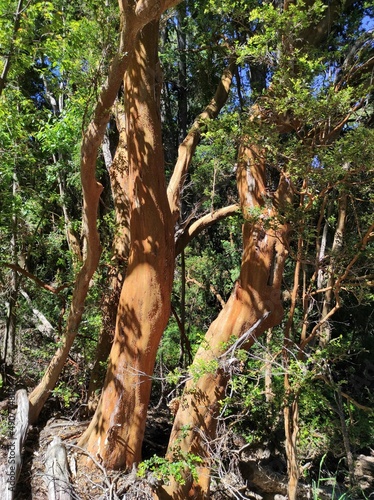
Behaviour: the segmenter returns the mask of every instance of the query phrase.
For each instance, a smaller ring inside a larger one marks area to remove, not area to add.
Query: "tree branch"
[[[233,57],[228,66],[224,71],[213,98],[203,112],[196,118],[185,139],[179,147],[178,158],[171,178],[167,189],[169,204],[174,220],[177,221],[179,214],[180,195],[191,160],[198,144],[200,140],[203,127],[205,121],[215,119],[226,102],[228,97],[231,84],[236,66],[236,61]]]
[[[240,208],[238,204],[233,204],[226,207],[221,208],[211,213],[205,215],[200,218],[193,223],[182,232],[179,236],[176,241],[176,249],[175,256],[179,255],[192,239],[202,232],[205,229],[211,226],[220,220],[239,212]]]
[[[31,273],[24,269],[18,265],[9,263],[2,263],[3,266],[13,270],[14,271],[19,273],[33,281],[40,287],[52,293],[57,295],[62,290],[72,285],[71,283],[62,285],[58,287],[51,286],[41,280]]]
[[[225,301],[223,299],[221,295],[212,284],[209,284],[209,288],[210,290],[215,296],[217,300],[220,304],[222,309],[223,309],[225,305]],[[195,279],[193,278],[188,277],[186,281],[189,283],[193,283],[194,284],[200,288],[204,289],[205,287],[204,285]]]

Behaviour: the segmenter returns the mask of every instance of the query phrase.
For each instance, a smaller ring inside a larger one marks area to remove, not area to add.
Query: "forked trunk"
[[[233,293],[217,318],[209,328],[202,346],[198,350],[191,370],[200,372],[197,380],[190,380],[186,385],[174,423],[168,449],[167,457],[172,461],[192,453],[204,458],[204,464],[198,469],[198,480],[194,482],[187,470],[184,485],[173,480],[160,491],[160,498],[172,498],[176,499],[195,498],[209,498],[210,465],[213,458],[210,448],[210,443],[215,434],[220,400],[224,395],[229,377],[228,367],[236,353],[232,346],[248,349],[260,334],[279,323],[283,315],[280,291],[286,254],[288,226],[282,224],[276,219],[277,211],[281,203],[285,202],[288,191],[286,180],[282,177],[272,206],[265,206],[264,199],[266,195],[265,176],[265,161],[257,147],[250,148],[244,147],[241,152],[238,170],[238,184],[243,214],[246,219],[243,228],[243,253],[240,277],[235,285]],[[251,217],[250,209],[261,208],[261,215],[255,219]],[[234,343],[230,348],[226,346],[234,339]]]
[[[166,194],[160,120],[157,107],[158,95],[160,86],[157,54],[158,22],[150,22],[137,37],[133,53],[129,57],[128,66],[125,76],[125,107],[128,142],[130,223],[131,243],[128,268],[119,303],[115,336],[109,360],[109,364],[102,396],[92,421],[80,442],[95,457],[99,456],[107,468],[131,467],[134,462],[139,462],[151,387],[151,381],[158,345],[170,313],[170,300],[174,268],[174,240],[172,219]]]
[[[100,96],[96,104],[92,119],[85,132],[82,142],[80,167],[83,196],[83,216],[82,226],[85,242],[84,262],[76,278],[70,310],[64,335],[41,381],[30,395],[30,423],[35,423],[46,401],[54,388],[65,363],[71,347],[78,332],[90,283],[98,265],[101,253],[100,239],[97,228],[97,213],[100,196],[103,188],[101,184],[96,181],[96,162],[98,149],[102,141],[109,118],[110,111],[120,87],[125,68],[126,60],[125,55],[132,46],[133,35],[124,22],[121,34],[119,48],[117,53],[112,62],[107,79],[101,90]]]

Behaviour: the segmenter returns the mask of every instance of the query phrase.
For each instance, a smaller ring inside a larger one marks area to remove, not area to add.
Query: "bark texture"
[[[73,294],[71,306],[64,335],[59,346],[39,384],[30,395],[30,423],[34,423],[38,418],[39,414],[55,385],[62,370],[73,342],[77,334],[84,308],[85,301],[91,280],[99,262],[101,251],[100,241],[97,226],[97,210],[102,187],[97,181],[95,175],[98,149],[102,142],[112,107],[123,79],[126,68],[130,68],[137,56],[133,49],[137,35],[147,23],[159,18],[164,10],[178,3],[178,0],[167,0],[156,2],[149,0],[138,1],[135,5],[124,0],[120,0],[121,31],[118,51],[112,62],[107,79],[102,88],[92,118],[83,136],[81,151],[81,163],[80,167],[83,196],[83,232],[85,240],[84,262],[77,276]],[[142,126],[137,124],[136,108],[130,102],[132,96],[133,102],[142,102],[146,95],[139,93],[140,87],[130,88],[128,109],[132,109],[133,116],[128,120],[127,125],[133,134],[138,129],[139,143],[144,149],[132,151],[133,163],[137,161],[136,157],[145,159],[150,152],[152,146],[149,135],[142,136]],[[140,72],[147,73],[152,68],[148,68],[142,55],[140,59]],[[143,118],[143,129],[147,114]],[[131,75],[133,69],[129,69],[128,74]],[[135,73],[139,70],[133,67]],[[133,227],[137,226],[134,220]]]
[[[16,415],[9,413],[9,421],[13,424],[14,432],[9,447],[7,465],[3,464],[0,467],[0,495],[3,500],[12,500],[15,498],[16,486],[21,472],[22,464],[22,451],[27,436],[28,426],[29,426],[28,417],[29,402],[28,401],[26,389],[21,389],[16,392],[15,398],[17,407]]]
[[[242,211],[246,221],[243,226],[243,253],[240,277],[236,283],[232,294],[222,311],[207,332],[204,343],[198,350],[191,371],[200,366],[210,367],[212,360],[218,361],[218,368],[211,371],[208,369],[197,378],[190,380],[186,385],[174,423],[167,455],[171,461],[192,452],[206,459],[198,471],[198,481],[193,481],[191,475],[186,471],[186,484],[182,485],[172,480],[160,493],[160,498],[209,498],[210,464],[213,455],[209,444],[215,435],[220,399],[224,396],[229,376],[229,358],[235,357],[235,348],[249,348],[260,334],[279,323],[283,316],[283,311],[280,292],[284,265],[287,254],[287,243],[288,227],[276,219],[279,203],[286,202],[286,179],[281,178],[277,194],[272,203],[267,198],[265,180],[265,161],[259,148],[255,146],[245,147],[241,149],[238,167],[237,179]],[[251,217],[250,208],[261,207],[261,216],[255,219]],[[237,339],[230,348],[225,347],[232,339]]]
[[[104,288],[101,301],[102,325],[96,350],[96,356],[90,379],[87,396],[88,402],[88,413],[93,414],[96,409],[100,393],[103,386],[106,368],[102,366],[107,362],[114,338],[118,306],[125,275],[130,249],[130,238],[129,215],[130,211],[128,186],[129,178],[129,171],[127,147],[126,124],[123,106],[117,101],[113,109],[119,134],[119,140],[113,160],[109,147],[109,138],[105,144],[103,141],[103,155],[105,159],[105,164],[109,174],[115,213],[116,229],[112,245],[112,257],[108,269],[107,279]]]
[[[158,35],[158,22],[154,21],[148,24],[137,36],[133,52],[130,57],[125,77],[125,107],[128,144],[130,222],[131,244],[127,272],[118,307],[116,331],[102,397],[94,417],[79,445],[86,445],[89,452],[101,458],[107,468],[131,467],[133,463],[140,460],[145,423],[155,358],[160,339],[170,314],[170,299],[174,268],[174,244],[173,223],[167,199],[159,111],[157,105],[159,88],[157,47]]]

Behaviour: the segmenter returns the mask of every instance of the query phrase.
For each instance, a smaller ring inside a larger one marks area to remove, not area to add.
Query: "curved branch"
[[[60,343],[42,379],[29,396],[30,404],[30,422],[34,424],[37,420],[45,402],[56,384],[78,331],[84,309],[86,298],[92,278],[97,268],[101,254],[101,247],[97,224],[97,216],[99,201],[103,186],[96,180],[96,165],[98,149],[101,144],[110,115],[110,111],[122,82],[128,59],[128,53],[133,49],[133,43],[136,32],[129,23],[124,22],[120,36],[118,51],[110,67],[107,79],[102,88],[96,104],[93,116],[83,135],[81,150],[80,168],[83,198],[82,231],[85,239],[84,252],[84,263],[77,274],[65,330]]]
[[[179,147],[178,158],[171,178],[167,189],[169,205],[175,222],[179,216],[180,195],[192,157],[200,140],[204,122],[216,118],[227,100],[236,65],[236,61],[233,57],[228,66],[224,71],[213,98],[205,109],[195,120],[186,137]]]
[[[8,263],[2,263],[3,266],[13,270],[14,271],[19,273],[33,281],[40,287],[52,293],[57,295],[62,290],[72,285],[72,283],[62,285],[58,287],[55,287],[44,282],[34,275],[25,269],[16,264]]]
[[[175,256],[179,255],[192,239],[202,232],[205,229],[211,226],[220,220],[233,215],[239,212],[240,208],[238,204],[233,204],[226,207],[221,208],[211,213],[205,215],[200,218],[193,223],[183,231],[181,235],[177,238],[176,243],[176,247]]]
[[[159,19],[163,12],[170,8],[175,6],[183,0],[164,0],[155,2],[154,0],[137,0],[134,11],[137,21],[141,27],[155,19]],[[121,4],[124,4],[125,9],[127,5],[127,1],[121,0]]]

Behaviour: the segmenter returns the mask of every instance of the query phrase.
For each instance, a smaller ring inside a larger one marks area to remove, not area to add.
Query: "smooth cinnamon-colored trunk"
[[[99,456],[107,468],[131,467],[133,463],[140,461],[147,409],[149,401],[153,368],[160,339],[169,317],[171,292],[174,269],[174,240],[172,219],[166,195],[160,120],[157,107],[159,87],[157,50],[158,22],[151,22],[139,34],[125,74],[125,107],[128,142],[130,222],[131,246],[127,272],[119,303],[115,336],[109,360],[109,364],[102,396],[93,420],[80,442],[94,456]]]
[[[226,360],[236,355],[233,351],[224,356],[228,346],[233,340],[243,338],[242,348],[249,348],[257,337],[269,328],[278,324],[283,316],[280,291],[286,254],[288,226],[274,220],[280,204],[286,201],[285,179],[281,179],[277,194],[272,205],[266,204],[265,161],[258,147],[243,147],[240,154],[237,178],[243,216],[247,219],[243,227],[243,253],[240,277],[236,283],[232,294],[225,306],[210,327],[194,361],[195,366],[203,364],[209,367],[209,362],[214,359],[218,361],[218,369],[211,373],[203,373],[197,381],[191,379],[186,385],[174,423],[169,443],[167,456],[171,461],[190,452],[205,458],[205,463],[198,470],[198,481],[194,481],[187,470],[185,477],[186,483],[183,485],[173,480],[159,492],[160,498],[173,498],[177,499],[194,498],[209,498],[210,466],[211,459],[209,445],[215,434],[220,400],[224,395],[229,377]],[[261,207],[261,216],[252,220],[249,210],[256,207]]]

